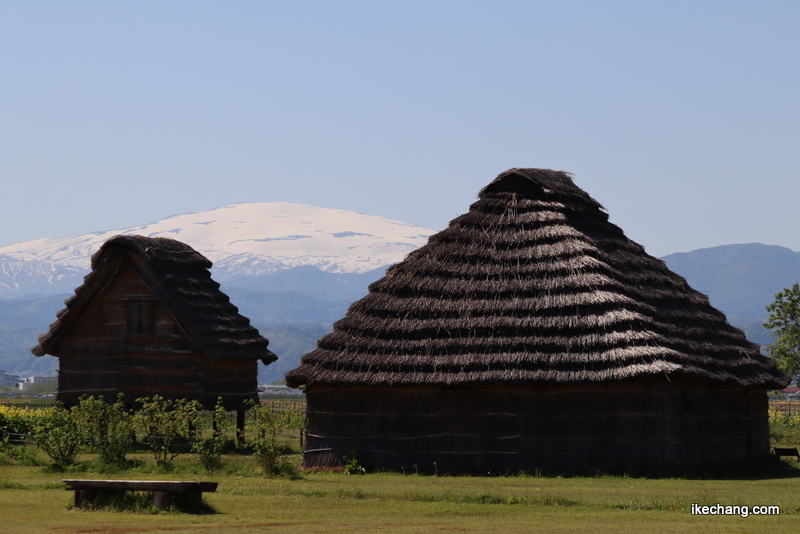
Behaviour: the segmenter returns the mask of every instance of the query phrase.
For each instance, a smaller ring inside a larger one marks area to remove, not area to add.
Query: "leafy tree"
[[[770,330],[775,342],[767,347],[767,351],[776,361],[778,369],[793,377],[794,382],[800,382],[800,284],[796,283],[791,287],[776,294],[774,302],[767,306],[766,310],[770,313],[768,322],[764,323],[764,327]]]

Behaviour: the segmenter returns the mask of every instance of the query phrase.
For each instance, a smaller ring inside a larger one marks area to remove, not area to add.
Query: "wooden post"
[[[173,502],[174,496],[173,492],[165,491],[155,491],[153,495],[153,503],[156,509],[165,509],[169,507]]]
[[[238,441],[243,444],[245,440],[245,411],[241,409],[237,411],[236,436]]]
[[[92,503],[97,493],[97,490],[74,490],[74,506],[77,508],[81,508],[85,504]]]

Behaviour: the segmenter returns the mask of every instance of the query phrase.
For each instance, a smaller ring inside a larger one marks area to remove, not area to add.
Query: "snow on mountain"
[[[289,203],[241,203],[210,210],[178,215],[145,225],[131,228],[93,233],[71,238],[46,238],[0,247],[0,295],[7,296],[21,290],[20,283],[25,278],[30,293],[52,293],[39,289],[63,278],[74,280],[78,272],[88,272],[91,255],[110,237],[120,234],[135,234],[153,237],[168,237],[185,242],[213,261],[215,277],[221,280],[235,276],[254,276],[308,264],[330,273],[362,273],[400,261],[411,251],[423,245],[434,231],[399,221],[342,210]]]
[[[9,256],[0,256],[0,297],[67,292],[73,289],[81,281],[86,269],[67,265],[63,266],[50,261],[32,260],[22,260]]]

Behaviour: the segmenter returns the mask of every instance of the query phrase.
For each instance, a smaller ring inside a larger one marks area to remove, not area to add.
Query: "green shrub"
[[[356,457],[353,450],[350,457],[345,456],[343,459],[346,461],[345,466],[344,473],[350,475],[361,475],[366,474],[366,470],[360,463]]]
[[[292,466],[291,462],[285,461],[280,461],[280,456],[288,446],[288,442],[283,437],[286,431],[292,429],[298,429],[302,426],[304,419],[303,413],[297,410],[285,410],[277,411],[268,406],[254,405],[248,412],[251,418],[253,431],[250,440],[256,461],[264,474],[293,477],[296,472],[296,466]]]
[[[125,465],[126,457],[133,439],[133,431],[132,418],[122,401],[123,395],[119,394],[116,403],[108,404],[102,398],[88,397],[81,397],[79,405],[72,409],[71,414],[89,450],[99,455],[98,459],[101,464],[118,465]]]
[[[17,434],[34,434],[37,421],[48,416],[52,410],[51,408],[35,409],[22,408],[4,405],[0,405],[0,436],[4,436],[8,433]]]
[[[227,417],[227,413],[222,403],[222,398],[219,397],[212,416],[212,427],[210,437],[196,439],[192,446],[192,450],[199,455],[200,461],[204,468],[208,470],[217,470],[222,466],[221,457],[223,451],[228,440],[227,435],[231,425]]]
[[[140,398],[136,401],[142,403],[142,407],[133,417],[133,425],[136,431],[142,434],[144,442],[150,446],[153,454],[156,466],[170,468],[175,457],[185,450],[190,450],[194,442],[200,434],[202,426],[202,421],[200,415],[201,406],[198,401],[182,399],[172,400],[156,395],[152,397]]]
[[[13,465],[36,466],[42,465],[42,461],[39,459],[38,448],[31,446],[11,445],[8,434],[4,436],[0,435],[0,465]]]
[[[35,436],[40,446],[56,465],[64,467],[73,464],[82,444],[82,434],[75,419],[63,405],[59,405],[44,418],[39,419],[35,427]]]
[[[774,444],[778,444],[782,442],[800,442],[800,413],[788,413],[773,408],[769,408],[770,441]]]

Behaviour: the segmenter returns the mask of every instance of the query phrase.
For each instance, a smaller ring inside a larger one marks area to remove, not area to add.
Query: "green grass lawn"
[[[788,461],[714,471],[715,475],[692,478],[636,478],[613,476],[577,477],[449,477],[375,473],[360,475],[303,473],[297,480],[261,476],[251,454],[226,454],[221,471],[205,472],[194,453],[178,456],[172,473],[154,468],[152,455],[141,449],[128,456],[143,465],[112,474],[97,472],[90,462],[95,456],[81,455],[77,468],[60,473],[33,463],[46,463],[46,456],[34,447],[14,449],[30,455],[0,455],[0,533],[104,534],[199,532],[244,534],[268,532],[315,533],[387,532],[410,533],[486,533],[579,532],[583,533],[670,532],[699,534],[709,532],[797,533],[800,529],[800,462]],[[204,495],[204,501],[215,513],[194,514],[170,512],[141,513],[71,509],[72,493],[64,490],[62,478],[96,478],[160,480],[207,480],[219,482],[218,492]],[[737,506],[778,505],[782,513],[773,516],[691,515],[691,504]],[[800,431],[791,418],[774,418],[772,445],[795,446],[800,442]],[[285,436],[295,454],[301,450],[296,435],[291,431]]]
[[[653,479],[614,477],[442,477],[377,473],[360,476],[340,474],[303,474],[298,481],[258,476],[249,457],[231,456],[222,472],[206,473],[192,465],[193,460],[189,454],[177,464],[175,473],[162,474],[148,469],[112,475],[89,472],[52,473],[41,467],[10,465],[0,466],[0,531],[12,533],[76,533],[234,532],[243,534],[260,532],[391,532],[414,533],[442,532],[511,533],[548,532],[756,532],[760,533],[795,532],[800,528],[800,472],[768,466],[761,472],[748,472],[746,479]],[[72,493],[62,489],[61,478],[106,478],[212,480],[220,482],[218,491],[203,498],[217,513],[198,515],[166,512],[154,514],[100,511],[71,510]],[[734,505],[779,505],[782,513],[776,516],[702,516],[690,514],[691,503]]]

